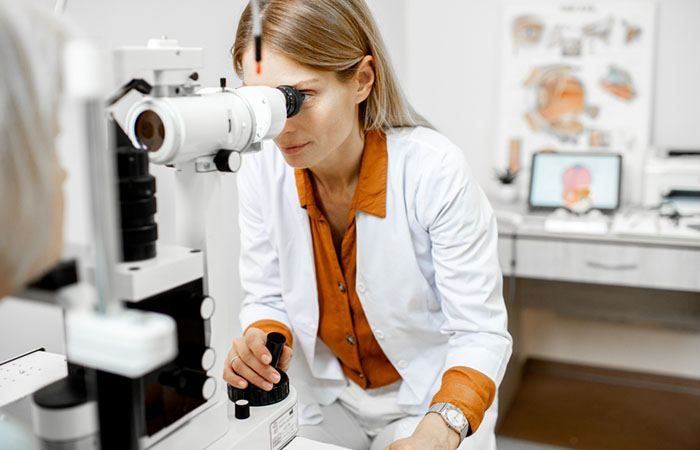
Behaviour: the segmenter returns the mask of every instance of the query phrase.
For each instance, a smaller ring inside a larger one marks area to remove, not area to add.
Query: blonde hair
[[[0,281],[11,289],[16,289],[33,275],[53,246],[53,227],[57,226],[54,218],[56,175],[55,137],[57,133],[59,97],[61,90],[61,51],[65,31],[49,11],[24,2],[0,0],[0,100],[0,239]]]
[[[369,9],[364,0],[260,0],[260,9],[263,25],[263,47],[268,46],[277,52],[299,63],[317,70],[335,72],[339,79],[346,81],[353,76],[359,64],[367,54],[373,57],[375,80],[370,96],[360,105],[360,125],[363,131],[382,130],[393,127],[432,126],[413,109],[406,99],[393,72],[383,41]],[[242,63],[243,55],[250,47],[252,40],[252,17],[250,3],[243,12],[238,25],[235,42],[231,50],[235,69],[240,78],[243,74]]]

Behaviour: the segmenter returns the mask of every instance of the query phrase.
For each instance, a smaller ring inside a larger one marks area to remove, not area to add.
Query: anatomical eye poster
[[[552,0],[537,2],[508,1],[503,5],[502,46],[498,136],[496,156],[498,168],[514,171],[529,167],[532,153],[543,150],[621,153],[626,166],[630,164],[636,167],[641,163],[650,141],[656,2],[652,0],[627,0],[593,1]]]

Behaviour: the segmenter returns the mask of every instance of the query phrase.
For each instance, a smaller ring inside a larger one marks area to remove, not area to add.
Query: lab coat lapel
[[[312,242],[308,212],[300,206],[293,170],[289,168],[285,182],[285,206],[289,212],[286,216],[292,219],[286,226],[282,243],[286,255],[283,259],[287,262],[283,269],[287,282],[283,282],[285,303],[287,310],[304,353],[311,368],[313,366],[319,318],[319,310]]]

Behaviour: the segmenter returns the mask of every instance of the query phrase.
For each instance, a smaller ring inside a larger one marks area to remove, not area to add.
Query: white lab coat
[[[503,376],[512,346],[502,292],[502,275],[497,258],[497,233],[495,216],[482,190],[475,182],[461,150],[436,131],[420,127],[387,131],[388,163],[386,217],[380,218],[360,211],[356,212],[357,248],[356,290],[368,321],[381,348],[402,377],[398,398],[399,405],[409,414],[423,414],[440,386],[442,373],[454,366],[466,366],[478,370],[499,384]],[[326,345],[317,338],[319,313],[312,242],[308,213],[300,205],[294,172],[273,143],[267,143],[262,152],[245,157],[238,178],[241,238],[240,276],[245,294],[240,317],[243,329],[260,319],[273,319],[288,325],[295,336],[295,360],[308,363],[294,379],[295,385],[306,385],[320,404],[332,404],[346,384],[339,362]],[[495,408],[484,422],[495,423]],[[315,410],[302,408],[302,423],[306,412]]]

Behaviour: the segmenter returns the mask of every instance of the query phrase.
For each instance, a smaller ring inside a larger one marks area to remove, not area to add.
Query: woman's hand
[[[396,441],[384,450],[454,450],[458,448],[460,438],[458,433],[447,426],[443,419],[439,414],[432,413],[426,415],[421,421],[411,437]]]
[[[246,388],[249,382],[267,391],[271,390],[274,384],[280,381],[280,373],[269,365],[273,357],[265,346],[267,334],[258,328],[249,328],[243,337],[234,339],[231,350],[228,352],[227,361],[224,366],[223,378],[230,385],[240,388]],[[282,351],[277,368],[286,372],[289,366],[293,352],[291,347],[285,345]]]

